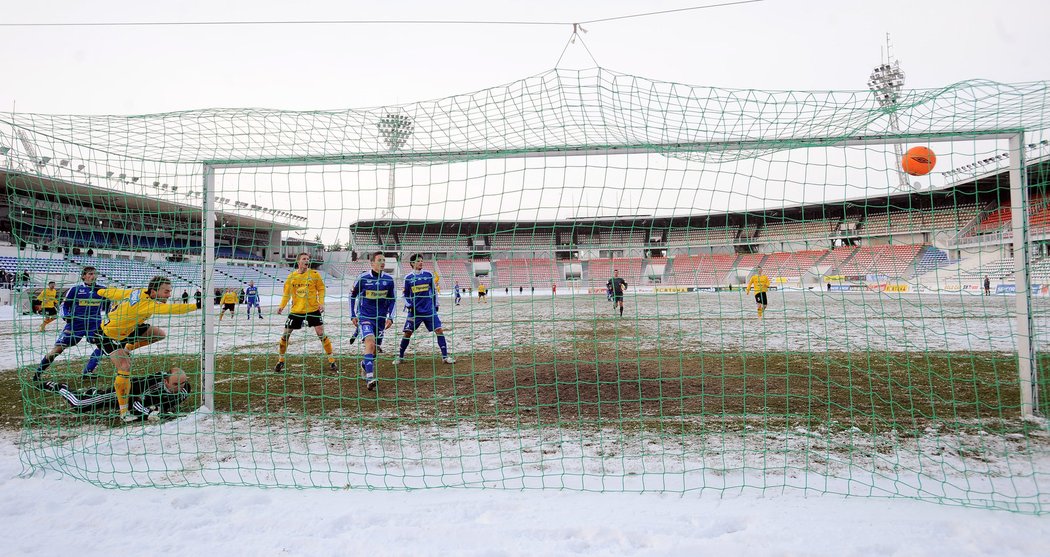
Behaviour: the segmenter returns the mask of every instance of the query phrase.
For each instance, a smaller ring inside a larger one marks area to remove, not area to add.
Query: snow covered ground
[[[131,551],[137,554],[276,555],[470,555],[485,556],[588,555],[673,556],[714,555],[901,556],[1044,555],[1050,539],[1050,517],[938,505],[915,500],[805,495],[796,491],[694,492],[683,495],[604,493],[556,490],[434,489],[408,491],[267,489],[223,486],[192,488],[116,490],[99,488],[52,472],[39,472],[27,478],[17,477],[20,470],[14,439],[9,431],[0,436],[0,519],[4,523],[3,552],[8,555],[113,555]]]
[[[0,432],[0,516],[4,522],[4,554],[111,554],[131,549],[147,553],[203,552],[219,555],[701,555],[1043,555],[1050,544],[1050,518],[958,506],[1050,507],[1050,440],[1045,423],[1030,424],[1028,438],[936,432],[899,443],[850,431],[755,432],[705,439],[629,438],[617,432],[591,432],[567,437],[550,431],[531,437],[516,430],[398,428],[377,436],[330,430],[332,423],[270,425],[247,418],[196,414],[163,424],[123,429],[87,427],[62,442],[21,455],[42,466],[24,478],[14,432]],[[1014,351],[1011,296],[797,292],[774,294],[762,331],[764,349]],[[491,304],[443,302],[442,313],[456,352],[511,347],[522,340],[574,342],[573,329],[613,314],[603,296],[495,297]],[[743,348],[754,324],[752,300],[736,293],[629,296],[626,316],[641,318],[639,339],[694,350]],[[58,332],[32,333],[40,318],[14,316],[0,308],[0,340],[17,349],[0,352],[0,370],[37,360]],[[223,321],[216,330],[219,352],[270,352],[284,322],[267,308],[267,319]],[[198,315],[153,320],[170,332],[167,341],[142,352],[197,352],[199,343]],[[338,350],[351,351],[346,303],[330,302],[325,318]],[[122,486],[136,482],[167,486],[222,483],[234,485],[156,489],[104,489],[90,483]],[[316,339],[301,332],[293,336],[292,351],[317,352]],[[236,485],[328,485],[331,489],[264,489]],[[411,350],[433,351],[433,335],[421,335]],[[1046,345],[1050,320],[1035,321],[1041,347]],[[54,471],[63,467],[87,482]],[[948,506],[910,499],[943,499]]]
[[[565,351],[594,341],[574,332],[635,322],[640,343],[688,351],[787,350],[808,352],[885,350],[918,352],[935,351],[971,351],[1016,352],[1014,296],[981,297],[972,293],[788,292],[772,292],[765,320],[756,322],[754,301],[740,291],[712,293],[652,294],[627,296],[624,322],[615,321],[611,303],[602,295],[577,294],[505,296],[499,291],[487,305],[468,298],[459,306],[443,299],[440,312],[453,353],[468,354],[474,350],[504,349],[520,345],[523,339]],[[245,319],[243,306],[238,306],[237,318],[218,323],[215,346],[220,353],[243,352],[272,353],[284,321],[270,303],[264,307],[265,319]],[[0,309],[0,340],[14,337],[16,350],[0,352],[0,370],[15,368],[20,353],[26,362],[35,362],[51,347],[57,334],[57,323],[44,333],[37,332],[41,317],[14,315],[8,305]],[[173,317],[155,316],[150,322],[165,328],[170,338],[136,353],[200,353],[200,313]],[[359,347],[348,344],[353,330],[346,301],[337,295],[329,295],[325,314],[326,330],[339,353],[356,353]],[[1050,348],[1050,298],[1033,298],[1037,347]],[[293,335],[290,350],[316,351],[314,335],[300,332]],[[434,351],[433,335],[422,334],[414,340],[411,351]],[[84,342],[66,355],[86,356],[92,348]],[[399,302],[395,334],[404,318]]]

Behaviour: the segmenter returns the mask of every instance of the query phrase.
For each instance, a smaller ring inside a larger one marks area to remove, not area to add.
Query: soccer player
[[[258,288],[254,285],[254,281],[249,281],[249,285],[245,292],[245,303],[247,307],[247,318],[251,319],[251,310],[254,306],[257,309],[258,317],[262,319],[260,300],[258,292]]]
[[[129,396],[131,400],[130,413],[133,418],[125,421],[148,419],[159,419],[161,414],[172,413],[188,398],[191,391],[189,380],[183,370],[173,366],[167,373],[158,373],[132,379]],[[80,413],[97,413],[114,409],[117,405],[118,397],[114,389],[95,389],[71,390],[66,384],[49,381],[42,385],[44,390],[56,392],[64,398],[74,410]]]
[[[479,302],[483,303],[487,303],[486,299],[487,291],[487,286],[484,284],[479,284],[478,291]]]
[[[136,418],[128,413],[128,398],[131,386],[131,364],[130,353],[134,350],[165,339],[165,332],[160,328],[149,324],[145,321],[155,314],[183,314],[197,310],[195,304],[173,304],[167,302],[172,294],[172,283],[167,277],[155,276],[150,280],[146,289],[130,289],[105,288],[97,290],[97,294],[109,300],[117,302],[114,308],[108,312],[106,321],[96,330],[90,341],[100,349],[102,354],[109,355],[117,371],[114,386],[122,421],[132,421]]]
[[[83,268],[81,274],[82,284],[70,288],[65,294],[62,305],[62,316],[66,323],[52,349],[41,361],[33,377],[34,382],[38,382],[42,375],[65,349],[77,345],[84,338],[90,339],[101,324],[101,313],[108,308],[110,302],[97,293],[98,286],[96,285],[97,271],[94,267],[88,266]],[[102,356],[101,348],[96,347],[90,356],[82,371],[82,375],[86,377],[93,374]]]
[[[454,286],[454,301],[456,306],[460,305],[461,301],[461,289],[459,284],[457,280]]]
[[[375,390],[377,386],[375,371],[375,364],[377,347],[376,338],[380,332],[390,328],[393,323],[392,316],[395,305],[396,295],[395,283],[392,276],[384,272],[385,264],[385,257],[382,251],[376,251],[370,256],[371,270],[363,272],[357,277],[350,295],[350,307],[353,325],[360,328],[360,332],[365,348],[365,354],[360,366],[369,391]]]
[[[746,293],[749,294],[753,286],[755,290],[755,299],[758,306],[757,313],[759,318],[763,318],[764,311],[768,306],[768,299],[767,295],[770,285],[770,278],[764,274],[761,267],[756,267],[755,271],[748,283]]]
[[[322,278],[318,272],[310,268],[310,255],[304,252],[297,255],[297,269],[291,272],[285,282],[282,299],[277,310],[279,316],[291,299],[292,306],[279,343],[279,359],[273,372],[278,373],[283,371],[285,363],[285,356],[292,331],[300,329],[305,320],[308,326],[313,327],[317,336],[320,341],[327,356],[328,364],[331,371],[339,371],[334,357],[331,339],[325,335],[322,316],[325,302],[325,286]]]
[[[58,314],[57,307],[57,296],[56,283],[53,281],[49,281],[45,289],[41,291],[37,298],[41,303],[41,313],[44,317],[44,320],[40,326],[38,331],[43,332],[48,324],[56,320]]]
[[[435,333],[442,357],[443,362],[450,365],[456,361],[448,354],[447,345],[438,311],[439,307],[438,295],[433,282],[433,276],[429,271],[423,270],[423,257],[419,254],[413,254],[409,260],[413,271],[405,276],[403,294],[408,315],[403,330],[403,337],[400,342],[399,355],[393,361],[393,365],[398,365],[404,357],[405,352],[410,343],[410,339],[415,330],[421,325],[426,326],[427,330]]]
[[[235,315],[235,309],[238,302],[238,294],[232,289],[226,289],[222,295],[221,300],[222,307],[220,312],[219,319],[221,321],[228,310],[232,319]]]
[[[619,314],[622,318],[624,309],[623,300],[625,290],[628,285],[626,281],[623,278],[619,277],[618,270],[614,270],[613,278],[608,281],[606,286],[607,290],[612,292],[611,298],[614,305],[614,313],[617,307],[619,308]]]

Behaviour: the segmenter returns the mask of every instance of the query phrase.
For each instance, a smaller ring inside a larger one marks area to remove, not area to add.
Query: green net
[[[780,92],[693,87],[595,69],[550,72],[476,93],[400,106],[340,111],[209,110],[130,116],[0,115],[12,252],[0,264],[15,275],[11,391],[20,393],[24,416],[21,456],[27,471],[49,468],[105,487],[231,485],[398,489],[462,487],[725,493],[794,491],[924,500],[1041,513],[1050,501],[1045,356],[1050,283],[1047,84],[962,83],[942,89],[904,92],[888,105],[869,92]],[[914,175],[903,173],[901,153],[914,147],[932,148],[937,163],[906,155]],[[80,280],[89,266],[99,274],[95,286]],[[123,373],[131,376],[122,419]]]

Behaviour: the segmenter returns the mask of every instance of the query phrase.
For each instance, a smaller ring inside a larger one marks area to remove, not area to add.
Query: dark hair
[[[47,284],[49,285],[56,284],[56,282],[54,281],[49,281]]]
[[[371,262],[374,262],[377,256],[381,256],[385,253],[381,251],[376,251],[371,254],[370,259]]]
[[[161,286],[166,285],[170,285],[171,283],[170,279],[166,277],[162,276],[154,276],[149,282],[147,288],[147,292],[157,292]]]
[[[410,258],[410,263],[414,263],[418,260],[422,260],[423,258],[422,254],[417,253],[413,254]]]
[[[311,257],[309,253],[307,252],[301,252],[296,255],[296,260],[298,260],[301,256],[306,255],[307,257]]]
[[[82,269],[81,276],[81,280],[85,277],[87,273],[92,272],[97,272],[96,268],[92,266],[87,266]]]

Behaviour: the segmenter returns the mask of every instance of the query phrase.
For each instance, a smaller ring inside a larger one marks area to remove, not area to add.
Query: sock
[[[410,343],[410,338],[402,337],[400,342],[399,353],[399,357],[403,358],[406,350]]]
[[[620,306],[619,311],[620,316],[624,315],[623,314],[624,308]]]
[[[129,372],[126,372],[118,370],[115,378],[114,379],[114,388],[117,395],[120,411],[120,415],[123,416],[128,412],[128,397],[131,385]]]
[[[57,357],[57,354],[51,354],[49,353],[43,357],[38,367],[38,371],[41,372],[46,371]]]
[[[102,356],[102,352],[100,348],[96,348],[91,354],[88,361],[85,366],[82,373],[86,375],[93,373],[97,367],[100,361]]]
[[[282,337],[279,342],[279,361],[284,362],[284,356],[286,352],[288,345],[288,341],[286,338]]]
[[[334,361],[334,358],[332,357],[333,349],[331,340],[325,335],[321,340],[325,353],[329,356],[328,361]]]
[[[220,313],[219,321],[221,321],[223,319],[225,312],[221,312],[223,313]]]
[[[448,355],[447,343],[444,335],[441,334],[436,335],[437,339],[437,343],[440,349],[443,358],[447,357]]]
[[[362,365],[364,369],[366,378],[367,379],[374,377],[374,363],[376,356],[373,354],[365,354]]]
[[[381,347],[384,337],[380,335],[377,335],[376,341],[376,345]]]
[[[764,308],[760,306],[758,309],[758,316],[761,317],[763,316]]]

